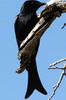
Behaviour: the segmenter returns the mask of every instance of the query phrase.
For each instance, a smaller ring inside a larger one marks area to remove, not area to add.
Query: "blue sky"
[[[27,86],[27,79],[28,81],[27,71],[25,71],[21,74],[19,75],[15,73],[15,71],[18,67],[19,66],[19,62],[17,58],[17,54],[18,50],[15,37],[14,27],[14,23],[16,15],[18,14],[22,5],[24,1],[22,0],[0,0],[0,100],[25,100],[24,97],[26,92]],[[60,73],[61,75],[61,70],[48,70],[49,65],[54,62],[63,58],[66,58],[66,26],[62,31],[61,28],[66,20],[66,14],[62,14],[62,16],[61,17],[56,19],[48,29],[42,37],[41,40],[40,46],[36,60],[37,60],[37,67],[39,75],[43,85],[47,91],[48,93],[48,95],[46,96],[42,94],[35,90],[31,97],[26,100],[35,100],[33,99],[40,100],[48,100],[48,98],[51,94],[53,90],[52,87],[56,84],[59,79]],[[65,100],[66,95],[66,79],[65,76],[60,86],[52,100]],[[62,67],[64,65],[64,61],[63,63],[57,65]],[[39,12],[41,9],[38,10],[38,11]],[[47,0],[43,1],[45,2]],[[42,1],[44,0],[40,0]]]

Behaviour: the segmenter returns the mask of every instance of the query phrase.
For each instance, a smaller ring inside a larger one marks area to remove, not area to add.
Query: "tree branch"
[[[40,20],[39,21],[33,29],[22,43],[21,42],[20,49],[21,49],[18,53],[18,58],[20,61],[20,66],[17,70],[17,73],[19,73],[23,71],[24,71],[24,69],[25,69],[27,65],[29,65],[31,58],[31,57],[33,54],[35,50],[35,47],[37,43],[41,37],[49,27],[51,24],[56,18],[56,17],[60,17],[62,13],[66,12],[66,2],[58,2],[60,3],[55,3],[45,7],[41,12],[39,16],[40,16]],[[23,70],[22,69],[23,67]]]

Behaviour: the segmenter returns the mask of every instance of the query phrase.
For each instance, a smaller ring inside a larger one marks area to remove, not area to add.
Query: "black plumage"
[[[39,18],[37,18],[37,16],[36,12],[39,7],[45,4],[35,0],[27,0],[23,5],[20,11],[20,13],[19,13],[15,22],[15,30],[16,38],[19,50],[20,50],[20,45],[25,38],[26,38],[29,33],[33,28],[35,25],[39,20]],[[47,93],[45,89],[43,87],[39,78],[36,66],[36,57],[39,45],[39,42],[38,42],[35,48],[35,52],[31,58],[31,60],[30,65],[26,67],[26,69],[28,73],[28,86],[27,91],[25,97],[26,98],[27,98],[32,94],[35,89],[36,89],[40,92],[46,95]]]

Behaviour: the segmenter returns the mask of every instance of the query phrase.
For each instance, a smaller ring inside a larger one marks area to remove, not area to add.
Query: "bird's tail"
[[[42,84],[38,75],[36,64],[36,62],[34,58],[31,62],[33,62],[29,64],[31,65],[26,68],[28,72],[28,84],[27,91],[25,97],[26,99],[32,94],[35,89],[42,93],[43,94],[47,95],[47,93],[45,89],[43,88]]]

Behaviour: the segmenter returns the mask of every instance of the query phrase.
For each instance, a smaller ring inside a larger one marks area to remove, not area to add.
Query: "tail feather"
[[[36,66],[36,62],[34,58],[33,62],[32,60],[30,66],[27,67],[28,75],[28,84],[27,91],[25,97],[26,99],[32,94],[35,89],[42,93],[43,94],[47,95],[47,93],[45,89],[44,89],[39,77],[38,74]]]

